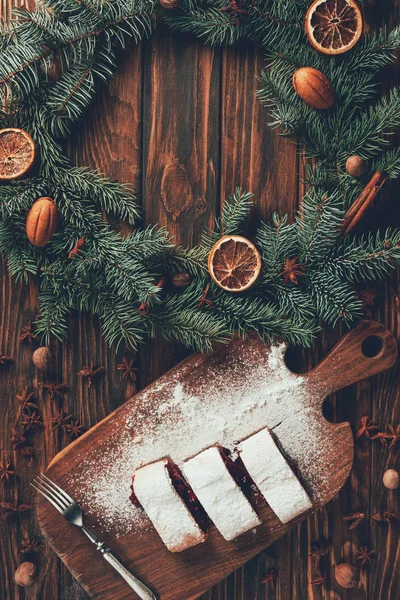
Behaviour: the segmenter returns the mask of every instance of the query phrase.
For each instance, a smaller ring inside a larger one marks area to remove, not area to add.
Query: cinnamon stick
[[[345,215],[341,229],[342,234],[345,236],[353,231],[372,205],[376,196],[386,181],[386,176],[382,171],[377,171],[373,176]]]
[[[138,312],[141,316],[145,316],[149,311],[149,306],[148,302],[143,302],[139,305],[138,309]],[[166,279],[165,277],[161,277],[159,281],[156,283],[156,287],[161,288],[163,287]]]

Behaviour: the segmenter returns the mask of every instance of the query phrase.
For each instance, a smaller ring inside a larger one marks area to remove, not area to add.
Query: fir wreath
[[[73,122],[80,118],[92,99],[98,82],[110,79],[116,67],[118,50],[133,39],[136,43],[153,32],[160,7],[156,0],[43,0],[34,13],[18,8],[11,23],[0,30],[0,128],[21,127],[31,134],[39,150],[37,176],[0,185],[0,251],[6,255],[10,274],[28,281],[30,274],[40,277],[40,313],[35,327],[46,343],[51,335],[61,339],[67,335],[67,317],[71,310],[88,310],[100,316],[106,341],[133,347],[156,332],[202,351],[209,350],[214,342],[227,340],[235,331],[243,335],[254,329],[265,341],[279,335],[290,343],[309,345],[321,321],[333,326],[339,319],[348,324],[362,315],[361,306],[354,289],[356,282],[382,279],[400,263],[400,230],[357,237],[340,235],[345,214],[373,172],[383,170],[389,179],[400,175],[400,150],[391,147],[386,133],[400,124],[400,100],[397,88],[381,96],[377,74],[395,59],[393,52],[400,47],[400,27],[366,36],[344,56],[332,57],[319,54],[309,45],[302,25],[311,0],[180,0],[178,9],[167,14],[166,21],[173,28],[192,33],[208,44],[231,44],[244,37],[262,45],[268,55],[268,67],[261,75],[260,100],[268,107],[273,127],[280,127],[283,134],[296,136],[313,160],[306,175],[309,186],[294,224],[284,216],[274,215],[271,222],[259,225],[255,241],[264,262],[260,279],[246,294],[229,294],[210,281],[206,260],[213,243],[223,234],[236,233],[247,215],[252,195],[238,190],[226,203],[214,231],[205,233],[199,247],[188,249],[174,246],[165,230],[154,227],[136,229],[124,238],[102,219],[100,211],[134,224],[140,215],[132,191],[103,177],[99,173],[70,165],[60,144]],[[336,102],[329,111],[318,111],[303,103],[292,89],[293,71],[302,66],[314,66],[326,75],[336,90]],[[53,198],[61,215],[60,229],[45,248],[34,247],[25,235],[26,212],[41,195]],[[359,181],[346,173],[345,160],[355,153],[368,161],[368,172]],[[155,284],[182,272],[190,274],[191,282],[178,293]],[[284,278],[285,263],[296,258],[306,270],[298,285]]]

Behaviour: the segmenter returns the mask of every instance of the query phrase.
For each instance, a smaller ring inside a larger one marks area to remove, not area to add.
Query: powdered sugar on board
[[[284,362],[285,345],[270,347],[245,342],[231,346],[222,356],[217,353],[213,361],[199,356],[194,364],[184,363],[136,396],[123,412],[124,422],[117,431],[111,429],[108,438],[79,463],[71,481],[77,496],[88,514],[96,515],[97,524],[101,530],[122,534],[134,530],[138,533],[149,528],[151,524],[143,511],[133,506],[129,501],[131,477],[137,468],[169,456],[178,464],[217,443],[233,451],[238,442],[267,426],[273,431],[287,457],[298,472],[307,492],[315,502],[326,493],[329,469],[326,457],[335,435],[329,423],[315,417],[322,411],[313,398],[313,393],[306,377],[291,374]]]

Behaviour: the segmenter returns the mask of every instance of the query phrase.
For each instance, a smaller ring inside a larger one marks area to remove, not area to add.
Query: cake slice
[[[238,447],[243,464],[260,492],[281,522],[286,523],[311,508],[312,504],[309,497],[275,442],[271,433],[267,428],[262,430],[243,441]]]
[[[241,489],[235,481],[228,469],[219,447],[212,447],[202,452],[183,464],[182,469],[185,477],[208,515],[224,538],[229,541],[243,533],[259,525],[261,521]]]
[[[132,486],[133,493],[131,498],[134,503],[140,503],[164,543],[171,552],[179,552],[205,541],[207,534],[202,529],[193,515],[201,509],[191,490],[185,486],[178,469],[170,460],[165,459],[138,469],[133,477]],[[191,497],[191,504],[192,512],[186,504],[182,496]],[[180,493],[176,490],[176,485],[181,486]]]

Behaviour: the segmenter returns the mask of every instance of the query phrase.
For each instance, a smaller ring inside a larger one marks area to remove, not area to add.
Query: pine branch
[[[332,248],[335,244],[340,231],[340,226],[344,216],[343,205],[338,192],[330,195],[321,193],[311,189],[304,197],[299,210],[299,214],[297,218],[297,228],[299,245],[300,249],[299,256],[301,262],[307,264],[312,264],[320,262],[324,257],[328,255]]]
[[[354,320],[362,316],[362,303],[356,298],[354,290],[348,284],[328,271],[314,271],[308,275],[308,289],[311,300],[316,309],[318,316],[327,324],[334,326],[340,319],[348,325]]]
[[[353,282],[366,281],[376,281],[384,278],[393,271],[396,266],[400,263],[400,230],[395,230],[387,229],[385,233],[378,232],[374,235],[363,236],[359,239],[355,238],[345,238],[339,247],[334,249],[327,261],[328,268],[336,277]]]
[[[262,223],[257,231],[256,242],[262,256],[263,272],[263,281],[269,281],[277,277],[280,273],[285,260],[288,257],[296,256],[298,253],[298,242],[295,224],[288,224],[288,218],[286,214],[282,219],[274,212],[271,224],[266,223]]]
[[[271,302],[267,302],[263,299],[259,298],[248,299],[244,298],[237,298],[224,294],[219,294],[215,301],[215,305],[221,316],[225,321],[230,331],[235,331],[244,338],[251,331],[256,331],[265,342],[271,342],[276,338],[282,338],[293,344],[299,344],[305,346],[309,346],[315,333],[319,330],[317,323],[305,315],[299,318],[289,318],[281,308]]]
[[[83,168],[70,168],[66,169],[61,169],[56,172],[57,180],[70,190],[93,203],[101,209],[121,220],[126,220],[133,225],[140,216],[140,210],[136,202],[136,198],[129,186],[115,182],[95,171]]]
[[[237,188],[234,195],[228,198],[228,200],[224,203],[220,217],[216,219],[213,231],[207,230],[203,233],[202,240],[202,245],[206,248],[211,248],[222,236],[235,234],[248,214],[251,204],[252,193],[248,192],[242,192],[240,188]]]
[[[390,147],[388,134],[400,124],[400,97],[397,88],[380,97],[376,74],[394,60],[394,51],[400,48],[400,27],[365,37],[344,57],[333,58],[314,52],[306,38],[302,22],[310,0],[256,0],[250,4],[239,0],[181,0],[180,9],[167,17],[171,27],[192,33],[211,44],[230,44],[242,37],[263,45],[269,54],[268,69],[261,76],[260,98],[270,111],[270,125],[297,136],[306,157],[315,157],[304,178],[309,187],[294,223],[276,215],[257,229],[256,242],[262,256],[262,274],[257,283],[243,295],[226,293],[210,281],[207,266],[208,252],[223,235],[237,234],[248,216],[252,195],[238,190],[225,203],[212,231],[205,232],[201,246],[190,249],[175,247],[164,228],[147,227],[124,236],[105,220],[102,212],[133,224],[140,215],[134,194],[127,187],[110,181],[97,172],[71,166],[56,138],[69,134],[71,123],[79,119],[93,97],[98,82],[109,80],[115,69],[117,52],[132,39],[137,42],[152,32],[157,4],[151,0],[46,0],[32,14],[20,8],[10,26],[0,28],[0,127],[19,126],[30,132],[41,152],[34,178],[0,186],[0,252],[5,253],[10,274],[28,281],[31,275],[40,275],[40,313],[36,327],[46,344],[52,335],[62,340],[67,334],[69,312],[82,309],[99,316],[107,343],[135,347],[158,330],[165,338],[208,352],[216,341],[227,342],[235,333],[244,336],[254,330],[265,342],[280,337],[291,343],[309,345],[320,327],[319,319],[332,325],[340,320],[348,324],[361,315],[361,305],[351,286],[356,282],[383,278],[400,263],[400,233],[396,230],[358,238],[339,236],[344,214],[365,184],[345,172],[346,157],[356,152],[370,163],[364,178],[379,168],[392,178],[400,175],[400,150]],[[336,91],[336,102],[330,110],[318,111],[304,103],[295,93],[292,82],[293,72],[301,66],[313,66],[326,74]],[[43,250],[33,246],[25,236],[25,215],[37,198],[46,194],[55,200],[61,216],[58,232]],[[297,258],[305,272],[296,285],[284,278],[282,268],[287,258]],[[183,271],[192,275],[189,287],[172,293],[169,276]],[[60,78],[52,84],[50,76],[57,62]],[[84,240],[78,253],[69,255],[78,240]],[[137,308],[145,301],[149,312],[140,315]],[[207,303],[199,302],[207,290]]]
[[[122,342],[130,349],[136,350],[141,342],[142,343],[148,333],[145,321],[136,311],[132,310],[132,305],[124,300],[104,297],[102,300],[101,307],[99,312],[105,339],[109,345],[115,344],[117,351]]]

